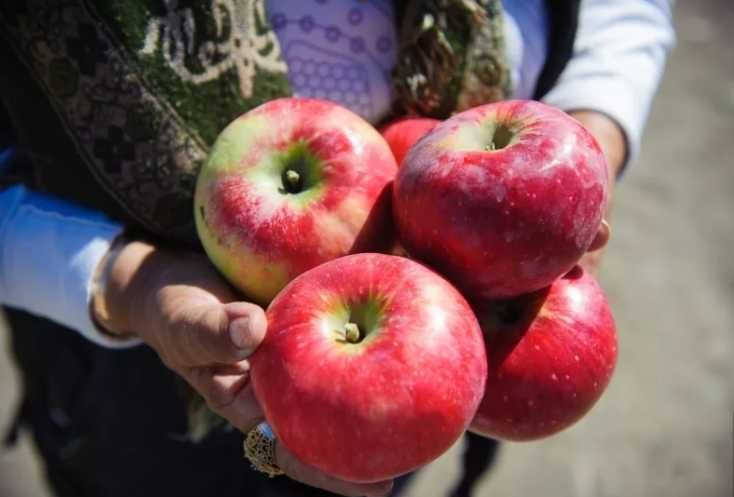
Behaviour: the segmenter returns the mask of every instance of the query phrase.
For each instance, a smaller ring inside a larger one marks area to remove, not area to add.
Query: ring
[[[250,462],[253,468],[258,471],[266,474],[271,478],[285,473],[282,470],[277,464],[275,460],[275,444],[276,438],[270,426],[267,422],[261,422],[247,433],[244,442],[244,450],[245,456]]]

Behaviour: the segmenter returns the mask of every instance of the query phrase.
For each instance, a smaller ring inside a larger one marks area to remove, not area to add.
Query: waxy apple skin
[[[561,111],[538,102],[508,101],[478,107],[458,114],[440,124],[414,146],[403,161],[395,181],[393,208],[399,239],[411,255],[433,267],[455,284],[470,298],[505,298],[531,292],[550,285],[555,279],[571,269],[591,244],[600,225],[607,197],[607,166],[602,152],[594,138],[580,123]]]
[[[295,276],[326,261],[369,247],[370,237],[390,224],[389,197],[385,193],[396,172],[396,164],[387,143],[371,125],[350,111],[330,102],[309,99],[285,98],[268,102],[248,112],[234,121],[221,133],[199,175],[195,194],[194,211],[199,237],[211,261],[249,299],[265,305]],[[287,183],[287,170],[298,172],[292,186]]]
[[[397,163],[399,167],[410,148],[421,138],[434,128],[441,121],[431,118],[408,117],[392,122],[382,128],[380,132],[390,146]]]
[[[614,321],[603,291],[591,275],[577,267],[549,288],[508,302],[474,305],[485,336],[489,366],[485,395],[469,430],[497,439],[516,441],[534,440],[554,434],[568,427],[586,414],[600,397],[610,381],[617,359],[617,339]]]
[[[478,323],[466,301],[447,281],[419,263],[404,258],[380,254],[356,254],[328,262],[297,277],[274,300],[267,311],[269,325],[265,339],[251,358],[251,376],[256,397],[280,441],[300,460],[332,476],[355,482],[373,482],[392,478],[426,464],[447,450],[469,425],[483,394],[487,368],[483,339]],[[347,343],[338,333],[348,320],[357,321],[366,336],[360,343]]]

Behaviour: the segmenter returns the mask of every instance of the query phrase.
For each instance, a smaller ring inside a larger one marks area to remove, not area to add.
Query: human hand
[[[605,220],[587,253],[582,257],[580,264],[584,269],[595,275],[598,271],[604,254],[604,249],[610,237],[610,227],[608,223],[611,213],[613,196],[616,179],[621,170],[628,153],[627,144],[624,134],[618,124],[610,118],[598,112],[587,110],[577,110],[568,113],[576,119],[594,136],[601,147],[607,161],[609,178],[608,187],[608,198],[605,215]]]
[[[205,399],[210,409],[229,421],[234,426],[245,434],[265,418],[249,383],[249,364],[247,360],[265,336],[267,325],[265,311],[253,304],[239,301],[231,288],[218,274],[205,256],[193,252],[180,253],[162,250],[143,242],[130,242],[116,249],[106,263],[106,286],[94,300],[102,300],[102,305],[93,305],[94,318],[110,333],[119,335],[130,334],[137,335],[157,352],[163,363],[182,377]],[[276,443],[274,460],[288,476],[305,484],[350,496],[357,495],[381,496],[389,493],[392,483],[358,484],[341,481],[324,475],[296,460],[282,444]]]
[[[604,219],[603,219],[596,236],[588,250],[580,259],[579,264],[587,271],[596,276],[600,267],[607,242],[608,243],[611,233],[611,229],[609,223]]]

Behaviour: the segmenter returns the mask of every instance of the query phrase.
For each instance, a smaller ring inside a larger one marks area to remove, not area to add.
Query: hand
[[[587,252],[582,257],[579,263],[583,268],[585,270],[596,276],[600,267],[604,252],[611,235],[611,229],[606,219],[603,219],[599,229]]]
[[[103,292],[105,315],[94,316],[111,334],[134,334],[141,338],[157,352],[164,364],[184,378],[206,401],[210,408],[245,434],[265,418],[250,386],[248,356],[252,354],[265,336],[267,325],[264,311],[252,303],[238,302],[233,291],[214,269],[205,256],[194,253],[178,253],[162,250],[141,242],[132,242],[125,245],[107,263],[107,286]],[[287,475],[306,484],[346,495],[385,495],[391,488],[391,482],[362,485],[340,481],[322,474],[296,460],[281,444],[276,444],[276,461]]]
[[[604,153],[608,166],[609,177],[608,198],[605,215],[606,219],[589,250],[582,258],[579,264],[594,275],[598,272],[604,252],[605,247],[610,237],[610,227],[608,223],[611,213],[615,181],[622,168],[628,152],[626,139],[621,129],[617,123],[605,115],[598,112],[582,110],[568,112],[573,117],[579,121],[596,138]]]

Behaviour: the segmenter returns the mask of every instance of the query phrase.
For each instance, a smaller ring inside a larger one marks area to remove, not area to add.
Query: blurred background
[[[734,425],[734,149],[734,4],[729,0],[683,0],[676,3],[677,46],[673,52],[650,119],[640,158],[630,167],[617,188],[613,218],[613,237],[600,275],[617,319],[620,342],[619,362],[611,386],[592,412],[574,427],[544,442],[503,445],[495,469],[481,481],[476,496],[544,495],[569,497],[604,496],[732,497]],[[0,497],[44,497],[47,493],[27,437],[13,451],[0,447]],[[443,496],[459,473],[459,445],[418,475],[408,495],[412,497]],[[7,337],[0,317],[0,427],[8,426],[18,397],[15,371],[7,359]]]

